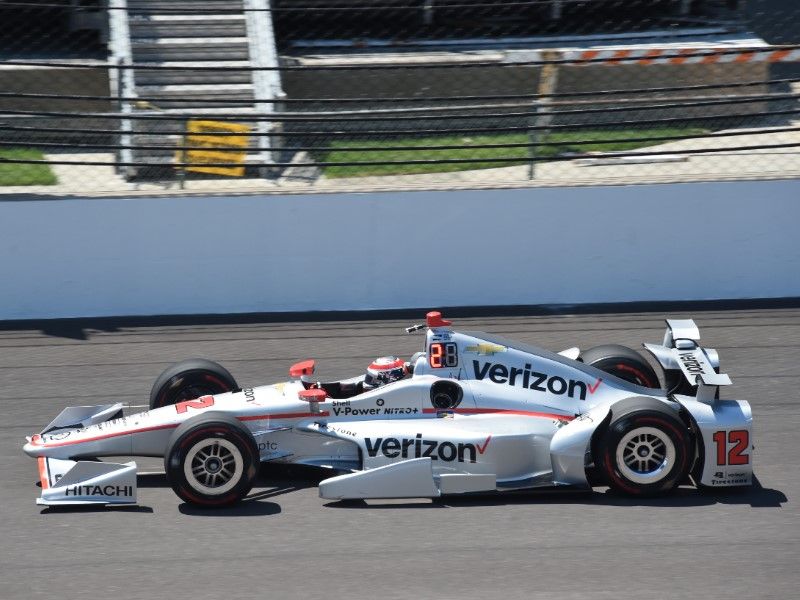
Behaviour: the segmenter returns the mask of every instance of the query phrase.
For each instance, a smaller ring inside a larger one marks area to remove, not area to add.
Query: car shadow
[[[265,501],[257,497],[248,497],[238,503],[229,507],[209,508],[200,507],[187,503],[183,503],[179,505],[178,509],[180,513],[193,516],[216,517],[246,517],[276,515],[280,513],[282,509],[278,503]]]
[[[187,503],[180,504],[178,508],[182,514],[202,516],[224,517],[239,516],[260,516],[280,514],[281,510],[280,504],[265,500],[310,487],[314,487],[326,476],[304,468],[301,469],[267,469],[269,488],[252,493],[239,503],[230,507],[214,508],[197,507]],[[113,511],[139,513],[154,513],[153,507],[139,505],[68,505],[43,507],[40,514],[73,512],[80,513],[103,512]],[[170,488],[165,473],[156,472],[147,472],[138,474],[137,488]],[[260,473],[258,484],[264,484],[264,473]],[[280,476],[283,480],[276,480],[275,476]]]
[[[568,504],[587,505],[661,507],[673,508],[707,506],[718,504],[731,505],[749,505],[755,508],[781,508],[788,500],[787,496],[779,490],[764,487],[754,476],[754,485],[748,488],[732,489],[699,489],[692,487],[680,487],[670,494],[661,497],[645,498],[635,498],[620,494],[607,488],[596,488],[591,491],[577,490],[530,490],[500,493],[475,494],[403,501],[343,500],[325,503],[327,508],[384,510],[389,509],[421,509],[530,504]]]
[[[663,507],[671,508],[722,505],[749,505],[754,508],[780,508],[789,500],[782,491],[766,487],[754,476],[752,486],[746,488],[700,489],[690,486],[681,486],[672,493],[661,497],[635,498],[599,486],[591,490],[578,490],[569,488],[513,491],[447,496],[433,499],[349,500],[334,501],[323,504],[326,508],[383,510],[400,509],[426,509],[529,504],[560,504]],[[268,488],[255,491],[238,504],[231,507],[210,509],[184,503],[179,506],[180,513],[190,515],[217,516],[259,516],[280,514],[280,505],[266,500],[318,486],[321,481],[330,477],[330,471],[301,465],[262,465],[257,485],[267,484]],[[153,509],[147,506],[81,505],[43,507],[41,513],[70,512],[102,512],[110,510],[126,512],[152,513]],[[165,473],[151,472],[138,474],[138,488],[169,488]]]
[[[141,505],[128,505],[99,504],[95,505],[78,505],[48,506],[44,507],[39,514],[72,513],[87,513],[112,512],[138,513],[152,514],[154,511],[152,507]]]
[[[310,487],[314,487],[327,475],[317,472],[320,470],[299,466],[262,466],[256,485],[262,485],[268,482],[269,488],[253,492],[240,502],[232,506],[216,508],[199,507],[188,503],[179,504],[178,510],[183,514],[195,516],[220,517],[240,517],[276,515],[282,511],[280,504],[266,500]],[[169,486],[165,473],[147,473],[139,475],[139,487],[163,488]]]

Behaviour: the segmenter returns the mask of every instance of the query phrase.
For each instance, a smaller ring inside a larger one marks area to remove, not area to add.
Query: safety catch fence
[[[322,1],[111,0],[104,2],[8,2],[0,4],[0,20],[17,26],[0,35],[0,193],[46,193],[59,194],[226,190],[286,191],[612,184],[658,181],[796,177],[800,175],[800,8],[766,2],[510,1]]]

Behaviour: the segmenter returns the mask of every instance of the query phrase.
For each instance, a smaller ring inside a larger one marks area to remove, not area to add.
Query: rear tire
[[[667,407],[661,408],[642,406],[641,408],[631,407],[618,416],[614,415],[599,444],[599,465],[609,486],[616,491],[633,496],[649,496],[668,493],[685,480],[692,462],[691,432],[675,413]]]
[[[610,344],[592,347],[581,355],[583,362],[626,381],[648,388],[659,388],[660,386],[657,374],[647,361],[637,351],[622,345]]]
[[[167,478],[175,493],[186,502],[203,507],[219,507],[228,506],[239,501],[249,493],[255,480],[259,463],[259,453],[254,439],[249,430],[236,419],[224,413],[210,412],[184,422],[173,432],[167,447],[164,460]]]
[[[158,408],[207,395],[213,395],[238,390],[238,386],[234,378],[224,367],[210,360],[195,358],[177,363],[167,368],[156,380],[151,391],[149,404],[151,409]]]

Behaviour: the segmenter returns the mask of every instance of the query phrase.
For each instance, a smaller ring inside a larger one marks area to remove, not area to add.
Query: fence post
[[[128,17],[127,0],[109,0],[110,42],[112,58],[116,67],[116,80],[115,91],[118,98],[119,114],[129,114],[133,112],[132,100],[136,95],[133,70],[129,67],[133,64]],[[130,119],[122,118],[120,122],[120,140],[119,163],[133,163],[132,139],[132,124]],[[129,166],[123,166],[118,171],[130,177],[136,174],[135,167]]]
[[[545,115],[540,114],[553,104],[551,96],[555,93],[558,81],[558,65],[552,62],[560,59],[562,54],[558,51],[546,50],[541,53],[542,60],[547,61],[542,67],[537,92],[537,98],[535,102],[535,114],[532,125],[536,128],[529,131],[530,146],[529,151],[530,158],[529,173],[529,179],[533,180],[535,176],[536,152],[541,141],[546,138],[548,131],[543,128],[551,125],[553,120],[552,111],[548,111]]]
[[[245,0],[246,17],[250,66],[259,68],[266,67],[270,70],[251,70],[254,95],[256,99],[255,108],[261,118],[276,111],[275,101],[282,99],[285,95],[282,89],[280,73],[273,69],[279,65],[273,26],[270,0]],[[276,162],[276,150],[270,136],[264,135],[275,127],[274,121],[257,120],[256,125],[259,160],[263,164]],[[266,176],[267,170],[263,167],[258,170],[262,177]]]

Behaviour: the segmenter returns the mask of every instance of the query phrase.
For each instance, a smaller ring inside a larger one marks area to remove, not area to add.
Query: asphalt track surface
[[[141,477],[138,509],[51,510],[36,506],[36,463],[20,451],[24,436],[37,431],[65,406],[119,401],[145,403],[152,381],[167,364],[193,355],[219,359],[245,386],[285,380],[288,366],[301,358],[316,357],[322,378],[357,374],[376,356],[392,352],[406,357],[420,348],[423,336],[403,334],[404,320],[300,323],[240,323],[43,331],[37,329],[0,331],[0,410],[2,482],[0,486],[0,599],[41,598],[386,598],[595,598],[797,598],[800,587],[800,452],[797,433],[800,428],[800,308],[779,310],[694,312],[706,345],[719,349],[725,369],[735,382],[722,396],[749,399],[754,409],[757,485],[743,493],[701,493],[688,487],[667,498],[637,502],[598,488],[592,493],[541,493],[430,501],[376,501],[346,506],[319,499],[313,473],[263,469],[253,496],[235,509],[200,511],[180,502],[165,481],[159,459],[140,460],[140,468],[155,473]],[[663,313],[489,318],[458,319],[459,328],[484,330],[552,349],[616,342],[637,346],[643,341],[661,341]]]

